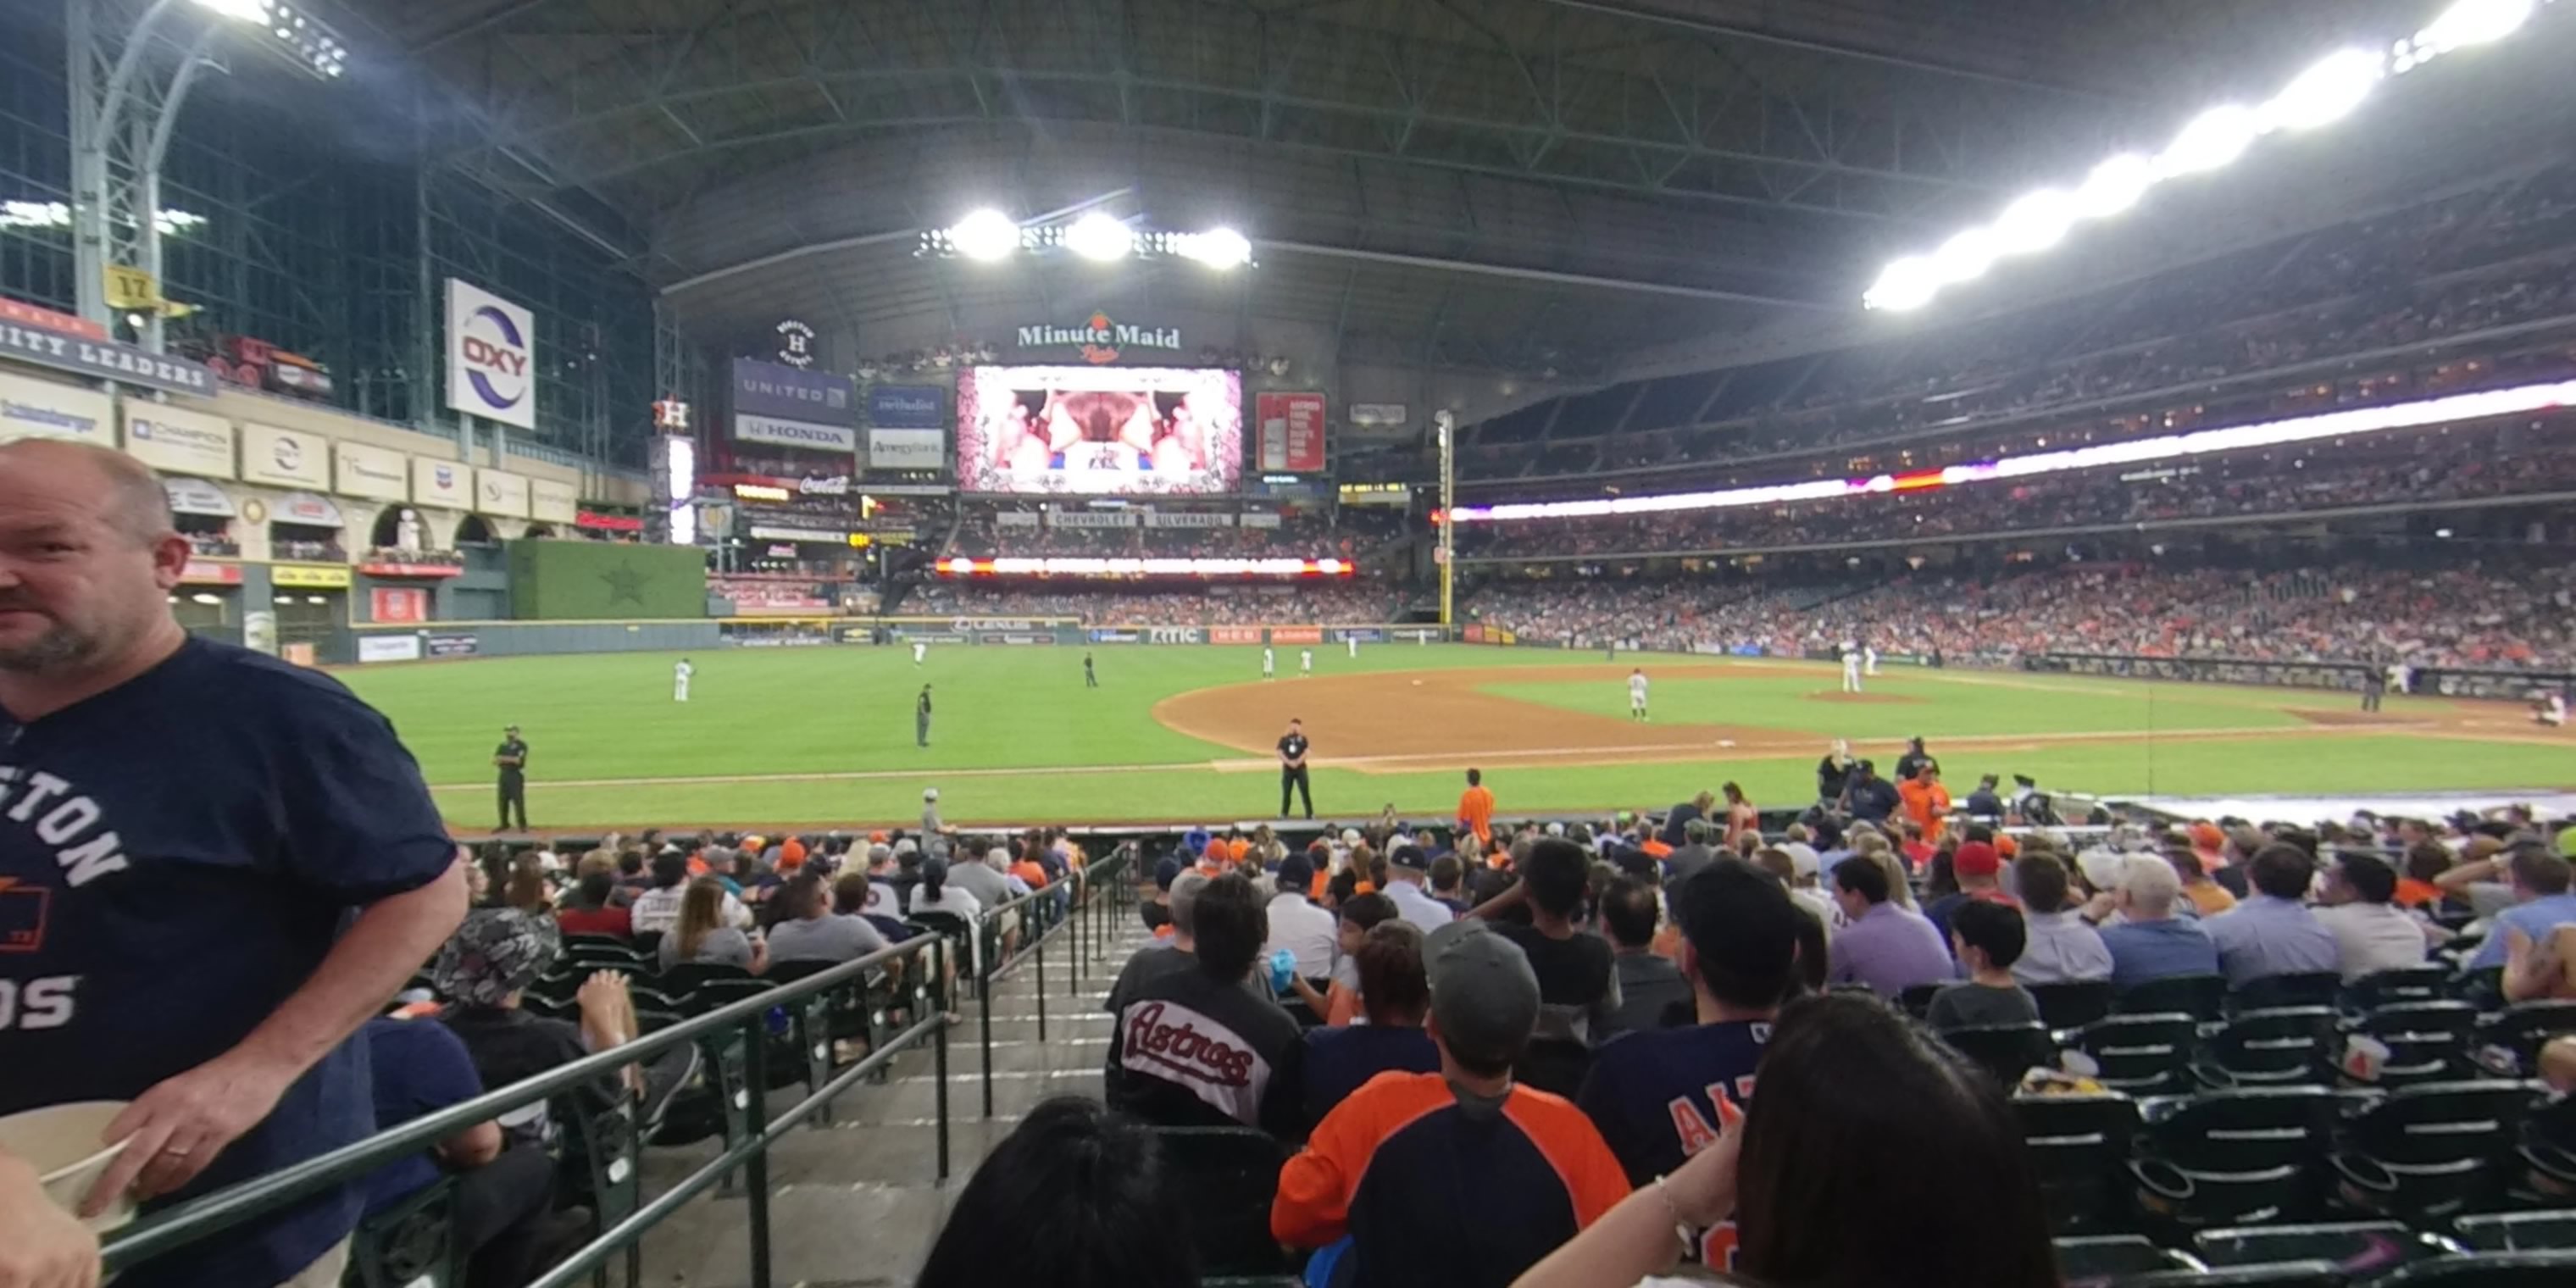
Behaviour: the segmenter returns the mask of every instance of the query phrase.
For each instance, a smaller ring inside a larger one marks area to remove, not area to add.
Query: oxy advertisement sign
[[[108,445],[111,440],[112,398],[95,391],[0,373],[0,442],[23,438],[58,438]]]
[[[232,423],[220,417],[142,402],[124,404],[126,452],[146,464],[167,472],[228,479],[235,477],[235,433]]]
[[[464,413],[531,430],[536,426],[534,313],[464,281],[452,278],[446,280],[446,360],[448,371],[448,407]]]

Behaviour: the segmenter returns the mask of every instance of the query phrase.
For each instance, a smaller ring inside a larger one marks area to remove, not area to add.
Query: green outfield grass
[[[1096,652],[1103,688],[1082,687],[1079,648],[936,647],[918,670],[900,648],[731,649],[696,653],[692,703],[671,701],[671,653],[485,659],[346,671],[341,676],[393,720],[460,829],[490,826],[490,755],[504,724],[521,724],[531,745],[531,817],[538,829],[643,823],[826,824],[912,819],[924,786],[938,786],[951,821],[1094,821],[1259,818],[1276,810],[1276,777],[1257,756],[1166,729],[1151,713],[1162,697],[1259,680],[1257,648],[1104,646]],[[2055,788],[2115,793],[2333,792],[2552,787],[2576,784],[2576,749],[2445,731],[2344,733],[2315,728],[2292,711],[2346,708],[2350,699],[2324,693],[1964,672],[1892,672],[1871,686],[1902,701],[1856,704],[1818,698],[1837,684],[1831,667],[1758,664],[1684,673],[1705,662],[1625,656],[1649,668],[1659,729],[1706,725],[1765,732],[1762,754],[1711,749],[1708,760],[1550,766],[1488,759],[1472,731],[1460,731],[1457,765],[1481,759],[1506,811],[1659,807],[1731,778],[1762,804],[1796,804],[1811,793],[1814,762],[1826,738],[1929,737],[1956,785],[1981,772],[2031,773]],[[1391,644],[1365,647],[1353,662],[1336,645],[1316,648],[1318,675],[1451,668],[1526,670],[1479,684],[1541,744],[1551,711],[1624,714],[1625,692],[1614,682],[1550,677],[1553,667],[1602,664],[1601,654]],[[1414,763],[1397,773],[1319,766],[1313,777],[1319,813],[1357,815],[1385,807],[1435,818],[1455,805],[1457,769]],[[1372,755],[1369,728],[1315,728],[1318,757]],[[931,749],[913,746],[912,697],[931,682],[938,711]],[[2457,717],[2448,702],[2391,700],[2391,716]],[[2220,740],[2189,740],[2176,731],[2238,731]],[[1399,700],[1370,723],[1405,719]],[[1296,648],[1279,649],[1283,673],[1295,669]],[[1816,750],[1783,751],[1811,737]]]

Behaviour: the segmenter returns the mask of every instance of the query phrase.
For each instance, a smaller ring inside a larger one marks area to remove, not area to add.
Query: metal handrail
[[[1047,1041],[1045,947],[1060,933],[1079,922],[1091,938],[1073,955],[1070,994],[1078,995],[1084,959],[1098,956],[1100,940],[1091,912],[1104,899],[1113,907],[1123,905],[1122,892],[1133,891],[1128,869],[1134,858],[1133,846],[1122,846],[1118,851],[1047,886],[983,910],[973,925],[978,940],[1006,914],[1039,902],[1066,899],[1060,892],[1065,881],[1072,881],[1077,895],[1066,901],[1065,915],[1022,946],[1008,963],[997,963],[976,946],[979,1047],[982,1064],[980,1076],[982,1112],[988,1120],[994,1114],[991,1010],[993,982],[1007,977],[1024,962],[1035,962],[1038,1041]]]
[[[775,1138],[908,1048],[935,1036],[938,1056],[940,1180],[949,1168],[945,1011],[925,1010],[914,1023],[771,1121],[765,1116],[767,1012],[852,983],[890,962],[929,954],[929,971],[914,978],[915,1002],[928,996],[929,981],[942,979],[949,949],[943,936],[925,935],[751,996],[528,1079],[435,1112],[280,1170],[160,1212],[113,1235],[102,1253],[109,1273],[172,1252],[407,1155],[416,1154],[459,1132],[728,1028],[740,1028],[746,1040],[748,1113],[742,1139],[570,1256],[530,1288],[564,1288],[740,1165],[748,1172],[755,1286],[769,1283],[766,1150]]]

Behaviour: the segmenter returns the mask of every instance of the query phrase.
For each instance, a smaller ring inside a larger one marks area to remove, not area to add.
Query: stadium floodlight
[[[2262,108],[2262,116],[2269,127],[2296,130],[2313,129],[2340,119],[2358,107],[2385,74],[2386,60],[2374,52],[2358,49],[2346,49],[2330,55],[2303,72]]]
[[[1203,232],[1181,235],[1175,239],[1177,252],[1207,267],[1218,270],[1229,270],[1250,263],[1252,249],[1248,239],[1232,228],[1220,226]]]
[[[1973,228],[1954,235],[1932,255],[1932,266],[1937,280],[1944,284],[1963,282],[1982,275],[2001,253],[1995,234],[1986,229]]]
[[[2418,61],[2459,48],[2492,42],[2510,34],[2528,20],[2536,7],[2535,0],[2457,0],[2414,37]]]
[[[2232,104],[2210,109],[2186,124],[2167,149],[2154,159],[2158,174],[2168,178],[2200,173],[2220,168],[2241,156],[2262,132],[2262,122],[2255,112],[2241,105]]]
[[[2033,253],[2050,248],[2062,241],[2074,221],[2075,211],[2072,199],[2060,189],[2043,189],[2020,198],[2007,207],[1998,218],[1994,231],[1997,250],[2006,255]]]
[[[1083,215],[1064,232],[1063,239],[1066,246],[1082,257],[1101,262],[1115,261],[1130,256],[1135,248],[1135,235],[1122,221],[1103,212],[1093,211]]]
[[[221,16],[245,22],[265,22],[272,7],[270,0],[193,0],[198,6]]]
[[[996,210],[985,208],[971,212],[947,230],[948,240],[957,253],[971,259],[988,262],[1002,260],[1018,250],[1021,244],[1021,228],[1007,216]]]
[[[1900,312],[1922,307],[1932,299],[1942,283],[1934,266],[1927,257],[1911,256],[1892,262],[1864,296],[1865,306],[1873,309]]]
[[[2156,180],[2154,164],[2148,157],[2134,153],[2122,153],[2096,165],[2073,196],[2072,204],[2079,217],[2097,219],[2115,216],[2133,207]]]

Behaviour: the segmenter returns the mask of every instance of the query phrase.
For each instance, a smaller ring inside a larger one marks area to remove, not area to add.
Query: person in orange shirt
[[[1046,870],[1025,847],[1025,843],[1020,838],[1009,841],[1010,850],[1014,857],[1008,868],[1009,873],[1020,880],[1033,891],[1041,889],[1049,884]]]
[[[1617,1205],[1629,1192],[1627,1175],[1588,1116],[1563,1098],[1517,1084],[1511,1072],[1539,1023],[1541,984],[1521,948],[1479,921],[1459,921],[1432,933],[1425,945],[1431,1012],[1426,1028],[1440,1055],[1439,1073],[1380,1073],[1322,1117],[1302,1150],[1281,1168],[1270,1214],[1270,1233],[1280,1244],[1320,1249],[1350,1234],[1362,1284],[1506,1283]],[[1461,1279],[1458,1245],[1422,1232],[1474,1230],[1474,1278]]]
[[[781,854],[777,866],[780,874],[792,874],[806,862],[809,852],[801,837],[790,835],[783,839],[780,846]]]
[[[1461,829],[1473,833],[1480,847],[1490,844],[1495,806],[1494,794],[1482,784],[1481,770],[1472,767],[1466,770],[1467,787],[1460,797],[1457,816]]]
[[[1951,796],[1940,782],[1938,767],[1928,763],[1918,768],[1915,776],[1898,784],[1901,810],[1926,836],[1936,834],[1951,806]]]

